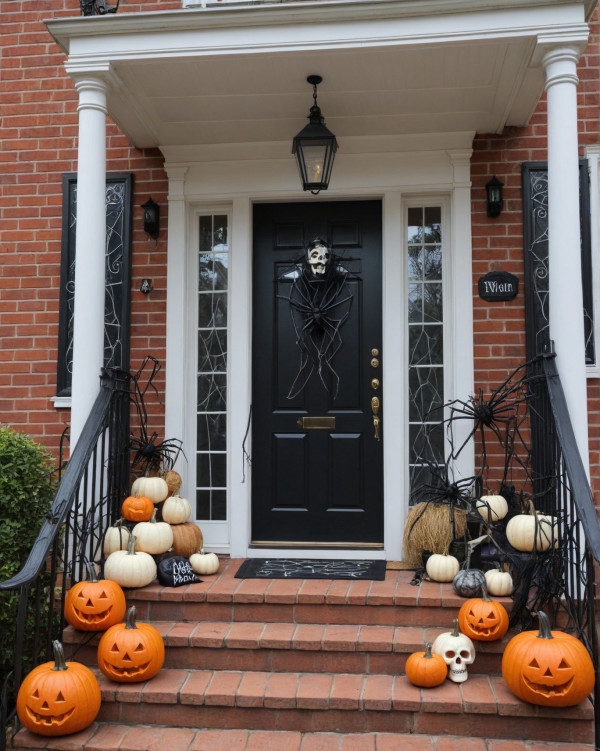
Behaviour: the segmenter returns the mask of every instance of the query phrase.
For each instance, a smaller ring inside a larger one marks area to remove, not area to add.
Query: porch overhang
[[[172,148],[204,145],[224,153],[228,144],[269,144],[289,152],[292,136],[304,125],[312,94],[305,77],[316,72],[323,77],[318,96],[328,126],[337,136],[341,151],[355,139],[401,137],[417,134],[500,133],[507,126],[525,126],[545,87],[541,57],[548,46],[569,45],[583,48],[588,38],[587,18],[593,2],[522,0],[427,0],[419,2],[400,0],[299,0],[295,2],[218,4],[171,11],[55,19],[46,22],[50,33],[66,53],[66,69],[73,79],[99,77],[108,84],[108,112],[135,147]]]

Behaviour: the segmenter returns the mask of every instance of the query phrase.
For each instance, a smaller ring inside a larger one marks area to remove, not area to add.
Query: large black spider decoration
[[[504,454],[504,468],[501,484],[507,483],[510,468],[517,465],[526,470],[530,460],[531,449],[522,432],[523,423],[528,420],[532,394],[529,388],[530,378],[528,374],[529,363],[524,363],[517,367],[486,399],[481,388],[477,396],[472,396],[465,401],[457,399],[436,408],[426,417],[429,421],[435,411],[443,410],[450,415],[439,423],[447,425],[447,442],[449,447],[448,460],[455,460],[471,440],[477,435],[481,449],[481,472],[488,468],[486,434],[491,433],[496,439]],[[470,422],[465,431],[460,432],[459,424],[462,420]]]
[[[290,282],[288,296],[277,295],[289,303],[297,344],[300,350],[300,365],[286,398],[292,399],[301,393],[313,374],[317,374],[326,390],[331,392],[334,399],[337,395],[340,379],[333,366],[333,360],[342,345],[340,330],[350,314],[353,298],[347,283],[348,270],[342,266],[341,259],[330,252],[328,244],[320,238],[316,238],[309,244],[306,256],[280,276],[279,282]],[[333,382],[333,388],[328,383],[328,378]]]
[[[161,369],[160,363],[153,356],[147,356],[143,361],[139,369],[131,378],[131,398],[134,403],[140,426],[139,436],[130,436],[130,449],[135,451],[131,465],[133,469],[138,469],[144,474],[156,474],[171,469],[182,452],[182,440],[173,438],[157,442],[158,435],[155,431],[150,436],[148,429],[148,415],[145,400],[146,393],[151,388],[154,392],[158,393],[153,381]],[[150,374],[145,373],[150,365]],[[142,378],[145,378],[145,384],[141,384]]]

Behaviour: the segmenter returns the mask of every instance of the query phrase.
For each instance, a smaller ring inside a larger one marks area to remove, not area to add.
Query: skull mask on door
[[[315,238],[309,245],[307,251],[307,260],[314,276],[326,274],[327,268],[329,261],[329,249],[326,243],[320,238]]]

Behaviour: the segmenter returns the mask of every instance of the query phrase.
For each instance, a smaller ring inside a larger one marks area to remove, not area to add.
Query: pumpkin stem
[[[130,555],[135,555],[135,546],[137,539],[136,535],[131,534],[128,543],[127,554]]]
[[[432,659],[432,644],[428,642],[426,644],[425,642],[425,647],[424,658],[431,659]]]
[[[137,629],[136,618],[135,620],[136,613],[136,609],[134,604],[128,610],[126,616],[126,624],[125,629]]]
[[[482,592],[481,599],[485,602],[491,602],[493,601],[491,597],[489,595],[487,587],[487,583],[484,579],[481,583],[481,588]]]
[[[458,619],[454,619],[453,622],[453,630],[451,634],[451,636],[456,637],[460,636],[459,625]]]
[[[90,561],[86,559],[85,564],[87,572],[87,581],[94,583],[98,583],[98,579],[96,573],[95,565]]]
[[[55,663],[52,670],[57,671],[63,671],[68,669],[65,659],[63,647],[60,641],[54,640],[52,644],[53,648],[53,654]]]
[[[156,507],[155,507],[149,520],[150,523],[157,523],[156,519],[156,515],[157,511]]]
[[[554,638],[551,632],[549,621],[547,615],[542,611],[538,611],[537,615],[539,620],[539,632],[536,638],[548,639],[552,639]]]

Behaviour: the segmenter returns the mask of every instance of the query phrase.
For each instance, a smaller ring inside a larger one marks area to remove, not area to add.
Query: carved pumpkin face
[[[65,618],[70,625],[79,630],[86,631],[102,631],[122,621],[126,610],[126,600],[122,588],[116,582],[106,579],[98,581],[94,576],[94,580],[82,581],[72,586],[67,593],[65,600]]]
[[[17,713],[23,725],[31,732],[46,736],[60,736],[79,732],[92,723],[99,712],[101,701],[100,687],[94,674],[85,666],[76,662],[65,662],[62,647],[55,641],[55,661],[42,664],[32,670],[25,678],[19,690],[17,700]],[[56,644],[61,649],[58,654]]]
[[[461,606],[458,616],[461,631],[474,640],[483,641],[492,641],[500,639],[506,634],[509,624],[509,616],[503,605],[489,598],[485,590],[483,597],[469,599]]]
[[[127,624],[119,624],[112,627],[103,635],[98,646],[97,656],[99,668],[107,678],[117,682],[139,682],[147,680],[155,676],[161,668],[164,662],[164,645],[162,637],[155,627],[146,623],[135,624],[135,608],[131,607],[127,613]]]
[[[571,635],[560,631],[551,632],[545,614],[540,613],[540,632],[530,631],[523,632],[511,639],[504,652],[502,663],[502,674],[508,686],[515,695],[524,700],[537,705],[562,707],[576,705],[589,694],[594,685],[594,670],[592,661],[583,643]]]

